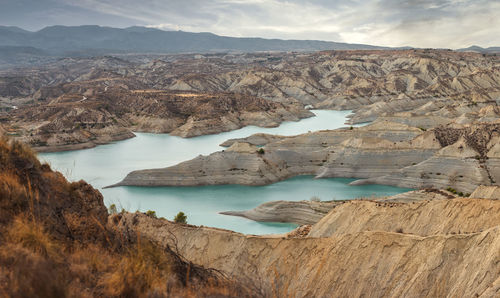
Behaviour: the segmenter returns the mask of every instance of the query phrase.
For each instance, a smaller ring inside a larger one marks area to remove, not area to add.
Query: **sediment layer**
[[[179,186],[225,184],[263,185],[299,175],[314,175],[318,178],[336,177],[359,178],[353,185],[376,183],[411,188],[451,188],[464,193],[471,193],[478,185],[495,185],[500,179],[500,131],[498,123],[487,123],[468,125],[452,124],[435,128],[427,131],[402,124],[380,120],[366,126],[357,128],[314,132],[291,137],[265,137],[258,135],[243,139],[229,141],[225,144],[233,144],[227,150],[196,158],[168,168],[136,171],[130,173],[117,185],[160,186]],[[265,138],[266,142],[265,147],[254,146],[262,143]]]

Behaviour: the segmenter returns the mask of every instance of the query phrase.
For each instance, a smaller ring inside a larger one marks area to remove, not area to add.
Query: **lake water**
[[[244,186],[236,185],[189,187],[121,187],[106,189],[101,188],[121,181],[132,170],[166,167],[191,159],[201,154],[205,155],[224,149],[218,145],[228,139],[245,137],[260,132],[284,135],[294,135],[311,131],[343,127],[349,111],[312,110],[317,116],[296,122],[286,122],[275,128],[263,128],[252,126],[229,132],[186,139],[166,134],[135,133],[138,137],[89,149],[54,153],[40,153],[39,157],[72,181],[84,179],[103,193],[106,205],[116,204],[119,210],[123,208],[130,211],[141,211],[154,210],[158,216],[171,219],[181,210],[187,215],[189,224],[219,227],[244,233],[255,234],[284,233],[296,227],[290,224],[260,223],[242,218],[217,214],[222,211],[251,209],[265,202],[276,200],[291,200],[295,201],[306,200],[316,196],[323,200],[356,198],[362,196],[374,196],[391,195],[407,191],[408,189],[377,185],[347,186],[354,179],[315,179],[311,176],[302,176],[265,186]]]

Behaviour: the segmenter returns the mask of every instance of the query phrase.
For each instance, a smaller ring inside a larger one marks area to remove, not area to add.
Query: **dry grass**
[[[29,147],[19,142],[15,141],[11,141],[4,137],[0,137],[0,167],[5,168],[7,167],[17,171],[24,170],[28,168],[35,168],[40,166],[40,163],[37,158],[33,150]]]
[[[66,297],[68,293],[68,288],[65,275],[59,264],[38,254],[34,253],[30,250],[19,245],[11,244],[5,244],[0,247],[0,296],[5,297]]]
[[[19,181],[18,177],[12,173],[6,172],[2,172],[0,175],[0,222],[7,218],[9,211],[17,211],[22,209],[24,205],[27,201],[28,194],[26,189]]]
[[[60,248],[50,237],[44,230],[43,226],[33,221],[28,220],[26,216],[21,215],[16,218],[13,223],[8,229],[6,234],[10,242],[21,245],[23,247],[45,258],[57,259],[60,254]]]
[[[106,296],[117,297],[132,297],[149,296],[155,294],[167,292],[167,285],[170,281],[171,274],[171,262],[168,256],[161,251],[158,247],[147,242],[141,245],[139,243],[136,248],[129,250],[112,271],[104,276],[100,283]]]
[[[63,256],[60,245],[53,240],[44,230],[43,226],[32,221],[28,215],[18,215],[2,234],[2,244],[0,247],[0,272],[0,292],[8,297],[66,297],[68,290],[64,270]]]
[[[2,245],[0,245],[0,296],[39,297],[97,297],[208,297],[233,297],[237,296],[248,297],[250,292],[237,283],[193,264],[184,262],[180,256],[145,239],[140,240],[136,244],[125,246],[122,251],[96,244],[67,245],[55,240],[44,230],[43,225],[31,220],[27,215],[19,215],[2,234]]]

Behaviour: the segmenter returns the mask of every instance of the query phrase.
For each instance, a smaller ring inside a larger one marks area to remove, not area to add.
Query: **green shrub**
[[[448,191],[454,194],[457,194],[457,190],[453,189],[455,188],[448,187],[447,190]]]
[[[175,216],[174,221],[174,222],[179,223],[181,223],[186,224],[187,222],[187,216],[182,212],[180,212]]]
[[[146,213],[147,216],[154,218],[156,218],[156,212],[151,210],[148,210]]]
[[[109,214],[113,215],[118,213],[117,210],[117,208],[115,204],[112,204],[110,205],[108,210]]]
[[[257,150],[257,153],[261,155],[264,154],[265,154],[265,150],[262,148],[261,148]]]

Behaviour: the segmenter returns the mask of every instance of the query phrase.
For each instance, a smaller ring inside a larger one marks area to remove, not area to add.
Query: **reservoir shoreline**
[[[265,202],[280,200],[307,200],[316,195],[324,200],[339,199],[350,199],[361,196],[383,196],[404,192],[408,189],[376,185],[353,187],[348,185],[353,179],[315,179],[311,176],[299,176],[266,186],[248,186],[232,185],[189,187],[121,187],[109,189],[102,189],[107,185],[113,184],[122,179],[130,171],[146,168],[155,168],[173,165],[200,155],[208,155],[216,151],[227,150],[219,145],[230,139],[245,138],[256,133],[268,133],[288,136],[313,131],[345,127],[346,117],[351,111],[312,110],[318,116],[304,119],[298,122],[286,122],[275,128],[262,128],[250,126],[241,129],[214,135],[208,135],[190,138],[184,138],[163,134],[137,133],[135,138],[95,147],[90,149],[52,153],[39,153],[40,157],[71,180],[86,180],[102,192],[107,206],[115,204],[119,210],[123,208],[130,211],[141,211],[154,210],[158,216],[172,219],[177,212],[182,211],[188,215],[188,222],[192,224],[210,226],[252,234],[271,234],[289,232],[297,226],[292,224],[260,223],[243,218],[220,215],[219,212],[230,210],[245,210],[254,208]]]

